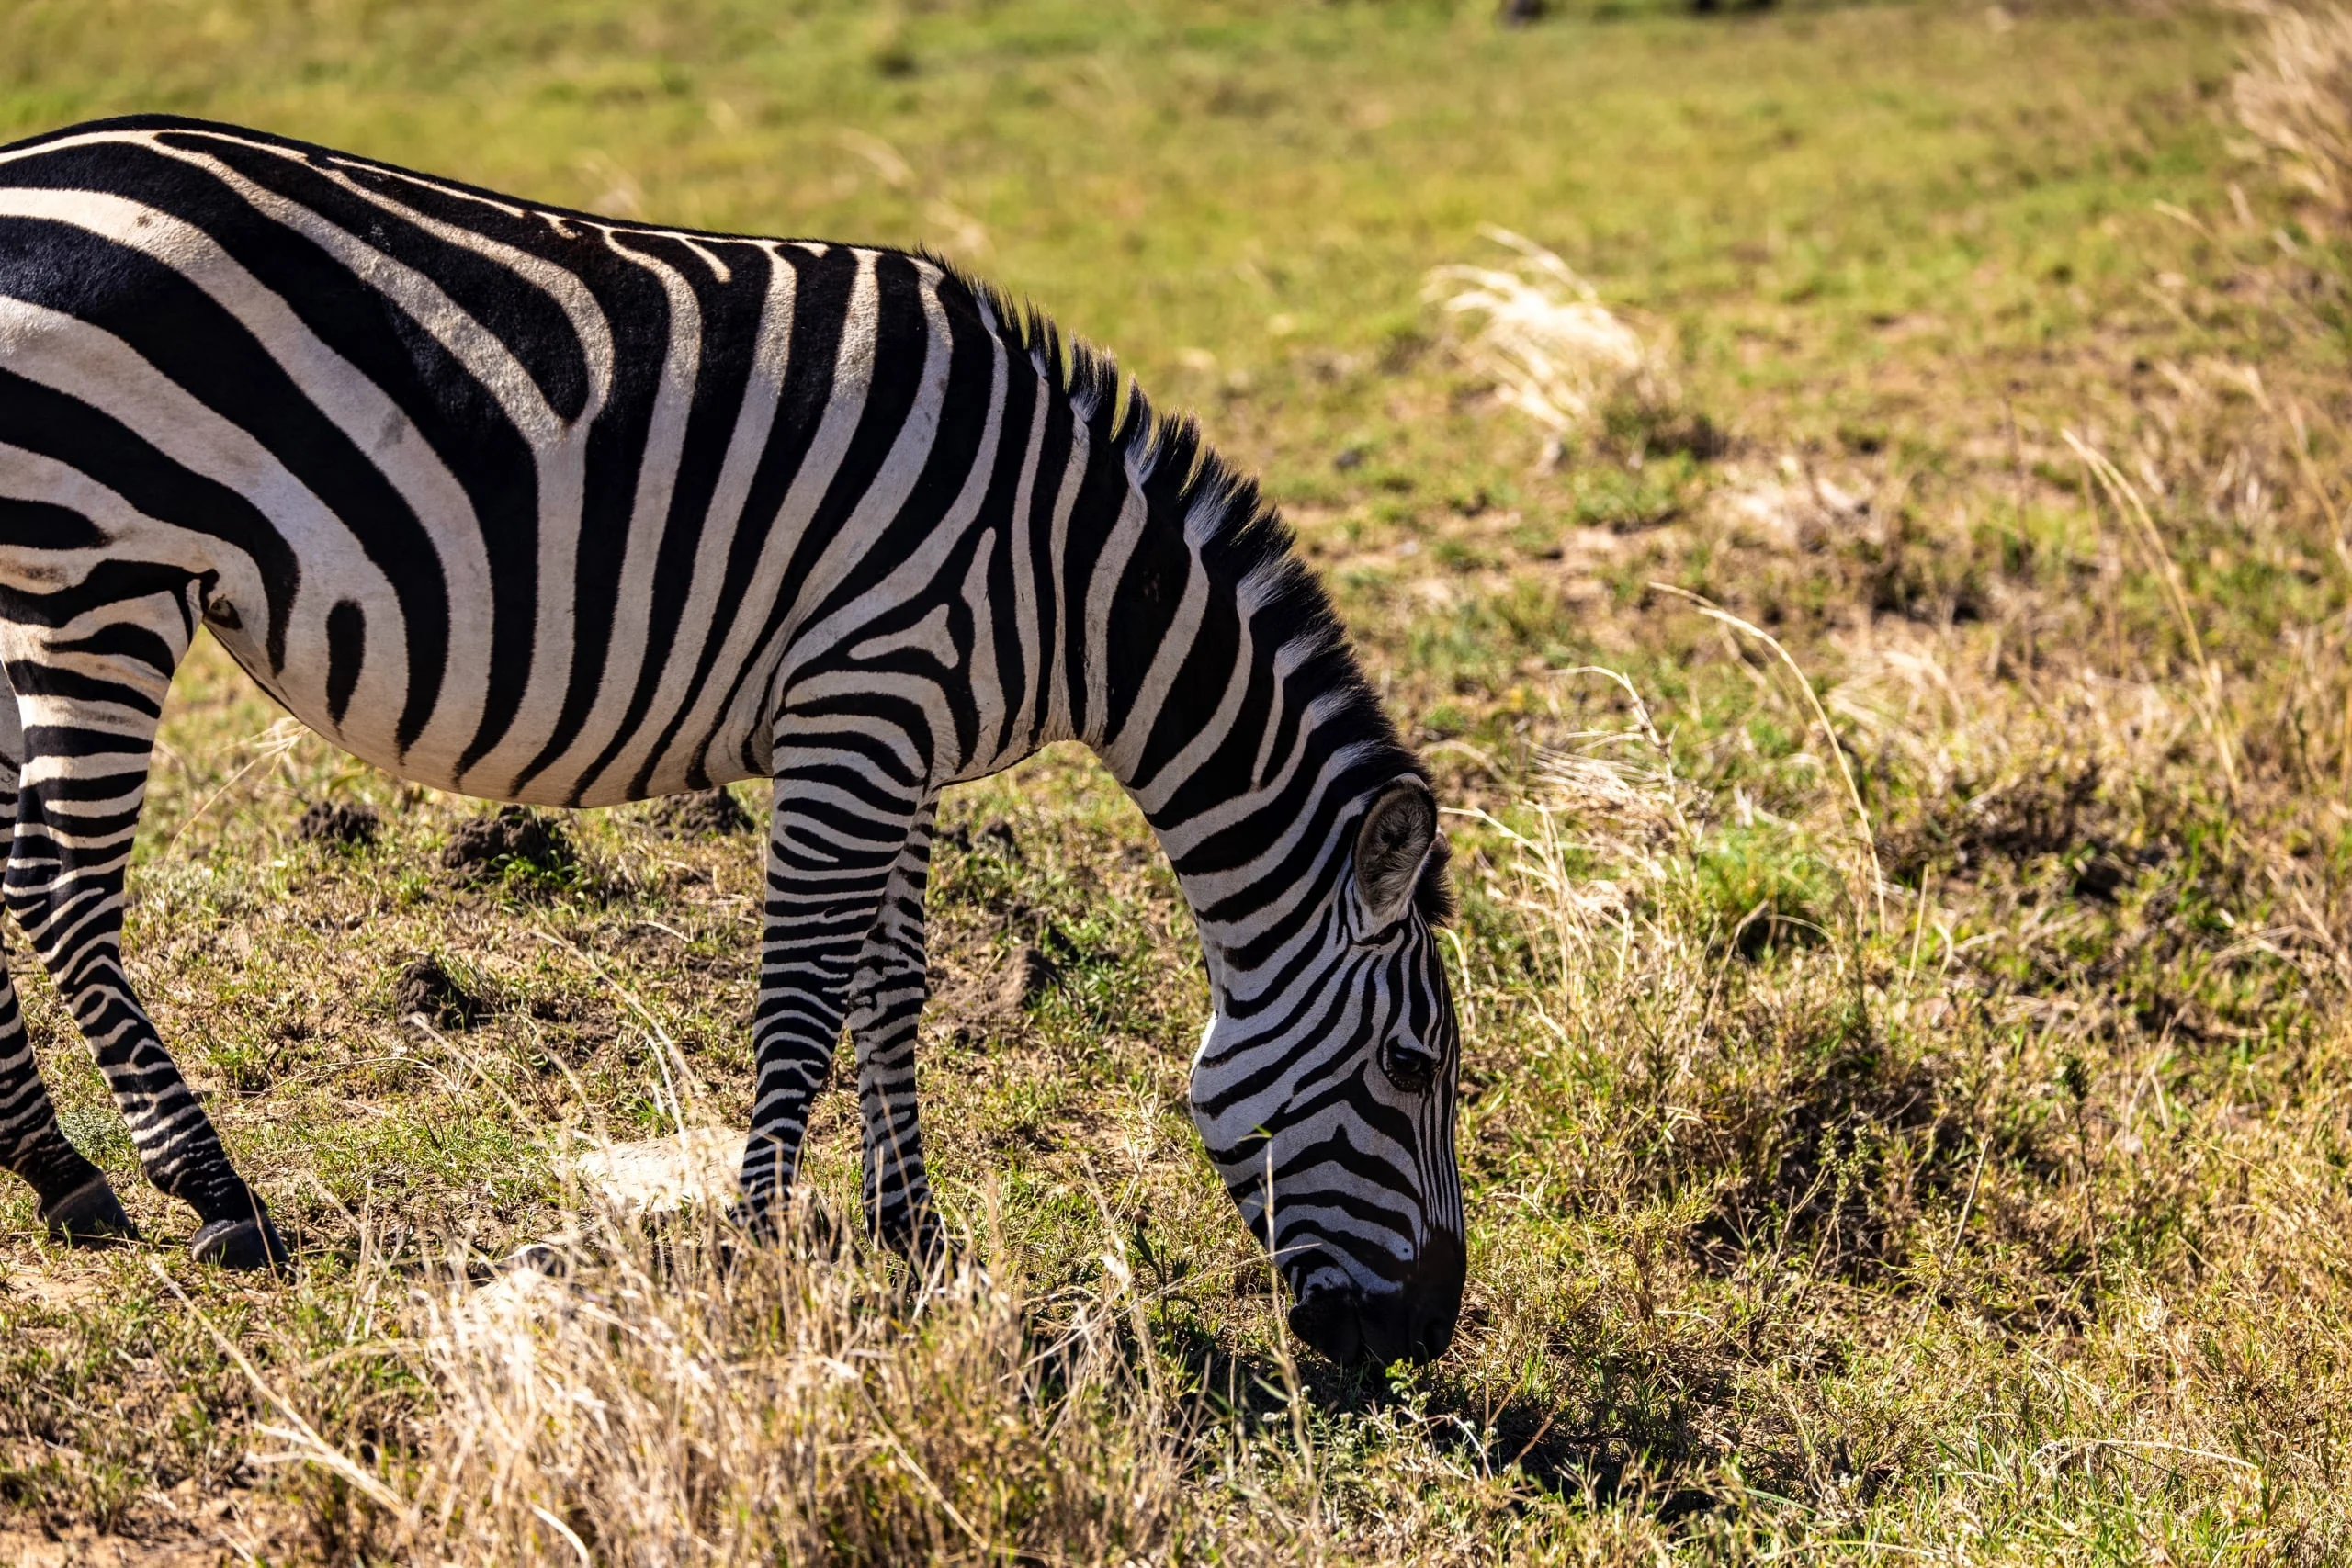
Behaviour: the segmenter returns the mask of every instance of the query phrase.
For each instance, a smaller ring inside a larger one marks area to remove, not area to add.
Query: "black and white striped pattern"
[[[326,737],[404,779],[492,799],[594,806],[761,775],[775,784],[746,1205],[757,1216],[790,1181],[809,1107],[845,1021],[856,1046],[873,1221],[905,1245],[926,1245],[928,1213],[914,1105],[914,1029],[924,998],[922,896],[936,795],[1068,737],[1089,742],[1136,797],[1170,855],[1199,922],[1216,1006],[1193,1076],[1195,1119],[1245,1215],[1282,1251],[1304,1333],[1340,1353],[1432,1350],[1450,1332],[1464,1267],[1452,1124],[1457,1037],[1430,923],[1443,899],[1435,807],[1271,513],[1178,422],[1160,421],[1104,358],[931,260],[884,250],[666,231],[542,208],[246,130],[152,117],[78,127],[0,150],[0,652],[17,699],[0,737],[17,792],[6,897],[97,1052],[152,1179],[196,1207],[214,1253],[256,1262],[273,1238],[123,976],[118,950],[123,882],[164,691],[201,622],[280,703]],[[0,1156],[34,1183],[62,1229],[105,1230],[120,1212],[56,1128],[10,995],[0,995]]]

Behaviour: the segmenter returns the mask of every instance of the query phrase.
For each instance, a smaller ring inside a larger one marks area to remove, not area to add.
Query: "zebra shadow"
[[[1511,1486],[1595,1511],[1637,1508],[1667,1525],[1694,1525],[1732,1512],[1732,1500],[1709,1488],[1719,1456],[1695,1424],[1700,1402],[1682,1390],[1662,1395],[1658,1370],[1625,1357],[1601,1357],[1575,1397],[1545,1400],[1521,1393],[1501,1397],[1442,1361],[1435,1368],[1345,1368],[1306,1353],[1290,1358],[1216,1334],[1195,1320],[1159,1324],[1163,1350],[1189,1373],[1191,1416],[1202,1425],[1261,1430],[1282,1426],[1296,1403],[1305,1405],[1307,1441],[1330,1440],[1346,1423],[1381,1423],[1402,1436],[1417,1436],[1448,1461]]]

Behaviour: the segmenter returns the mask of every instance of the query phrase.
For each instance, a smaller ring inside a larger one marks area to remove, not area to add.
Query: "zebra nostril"
[[[1455,1329],[1466,1277],[1466,1252],[1462,1238],[1442,1231],[1430,1235],[1405,1289],[1414,1304],[1413,1353],[1421,1359],[1435,1359],[1447,1350]]]
[[[1291,1331],[1312,1348],[1343,1366],[1357,1361],[1365,1350],[1361,1296],[1354,1292],[1325,1289],[1306,1292],[1290,1310],[1286,1317]]]
[[[1419,1314],[1410,1351],[1417,1360],[1432,1361],[1443,1356],[1450,1346],[1458,1316],[1458,1303]]]

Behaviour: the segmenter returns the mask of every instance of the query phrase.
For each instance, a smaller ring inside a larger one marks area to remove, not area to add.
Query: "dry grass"
[[[2264,3],[2249,7],[2267,23],[2264,42],[2233,84],[2239,121],[2284,164],[2287,173],[2339,217],[2352,208],[2352,13],[2338,6],[2297,6]]]
[[[1097,1267],[1083,1283],[1040,1289],[990,1209],[951,1262],[922,1279],[843,1238],[816,1203],[784,1246],[749,1250],[713,1208],[686,1208],[649,1229],[640,1202],[606,1206],[582,1192],[565,1233],[495,1267],[459,1250],[429,1261],[365,1247],[358,1278],[390,1322],[355,1324],[347,1354],[394,1358],[428,1394],[372,1471],[343,1446],[351,1429],[315,1426],[259,1371],[247,1371],[260,1402],[284,1415],[255,1428],[277,1446],[251,1462],[306,1469],[317,1531],[336,1556],[456,1564],[844,1562],[1481,1561],[1543,1495],[1519,1476],[1497,1477],[1406,1404],[1363,1424],[1337,1456],[1285,1350],[1252,1372],[1227,1359],[1221,1388],[1167,1360],[1160,1287],[1104,1207]]]
[[[1655,404],[1666,398],[1665,362],[1634,330],[1602,303],[1596,289],[1555,254],[1521,235],[1492,225],[1481,227],[1485,237],[1516,254],[1517,259],[1499,268],[1451,264],[1430,272],[1424,293],[1448,317],[1473,326],[1458,349],[1472,373],[1494,379],[1498,400],[1534,419],[1555,436],[1551,461],[1558,460],[1558,439],[1598,423],[1611,403]]]
[[[441,1395],[423,1431],[403,1545],[424,1560],[488,1564],[595,1561],[662,1565],[831,1559],[877,1562],[1039,1557],[1095,1564],[1163,1556],[1187,1530],[1181,1411],[1154,1388],[1130,1269],[1106,1269],[1100,1285],[1034,1303],[1011,1279],[1012,1258],[969,1258],[933,1281],[898,1280],[880,1260],[843,1256],[806,1237],[791,1247],[741,1252],[707,1215],[660,1234],[592,1222],[591,1234],[482,1287],[461,1278],[422,1309],[420,1368]]]

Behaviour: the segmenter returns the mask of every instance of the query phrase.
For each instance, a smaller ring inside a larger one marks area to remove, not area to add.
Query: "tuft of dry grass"
[[[577,1236],[482,1284],[459,1267],[419,1295],[415,1365],[439,1396],[416,1435],[418,1465],[394,1539],[416,1559],[473,1565],[611,1562],[651,1565],[775,1562],[1056,1561],[1113,1563],[1167,1555],[1186,1528],[1183,1413],[1155,1387],[1129,1269],[1106,1268],[1095,1282],[1034,1300],[1018,1284],[1012,1258],[971,1256],[930,1280],[906,1280],[882,1260],[826,1246],[820,1227],[785,1247],[744,1248],[707,1212],[655,1232],[598,1215]]]
[[[1555,253],[1522,235],[1494,225],[1483,225],[1479,232],[1517,255],[1499,268],[1452,264],[1430,271],[1424,292],[1446,315],[1473,326],[1460,351],[1473,372],[1494,379],[1498,400],[1535,419],[1557,438],[1596,423],[1612,401],[1657,402],[1665,395],[1665,365],[1638,333],[1603,304],[1597,290]]]

